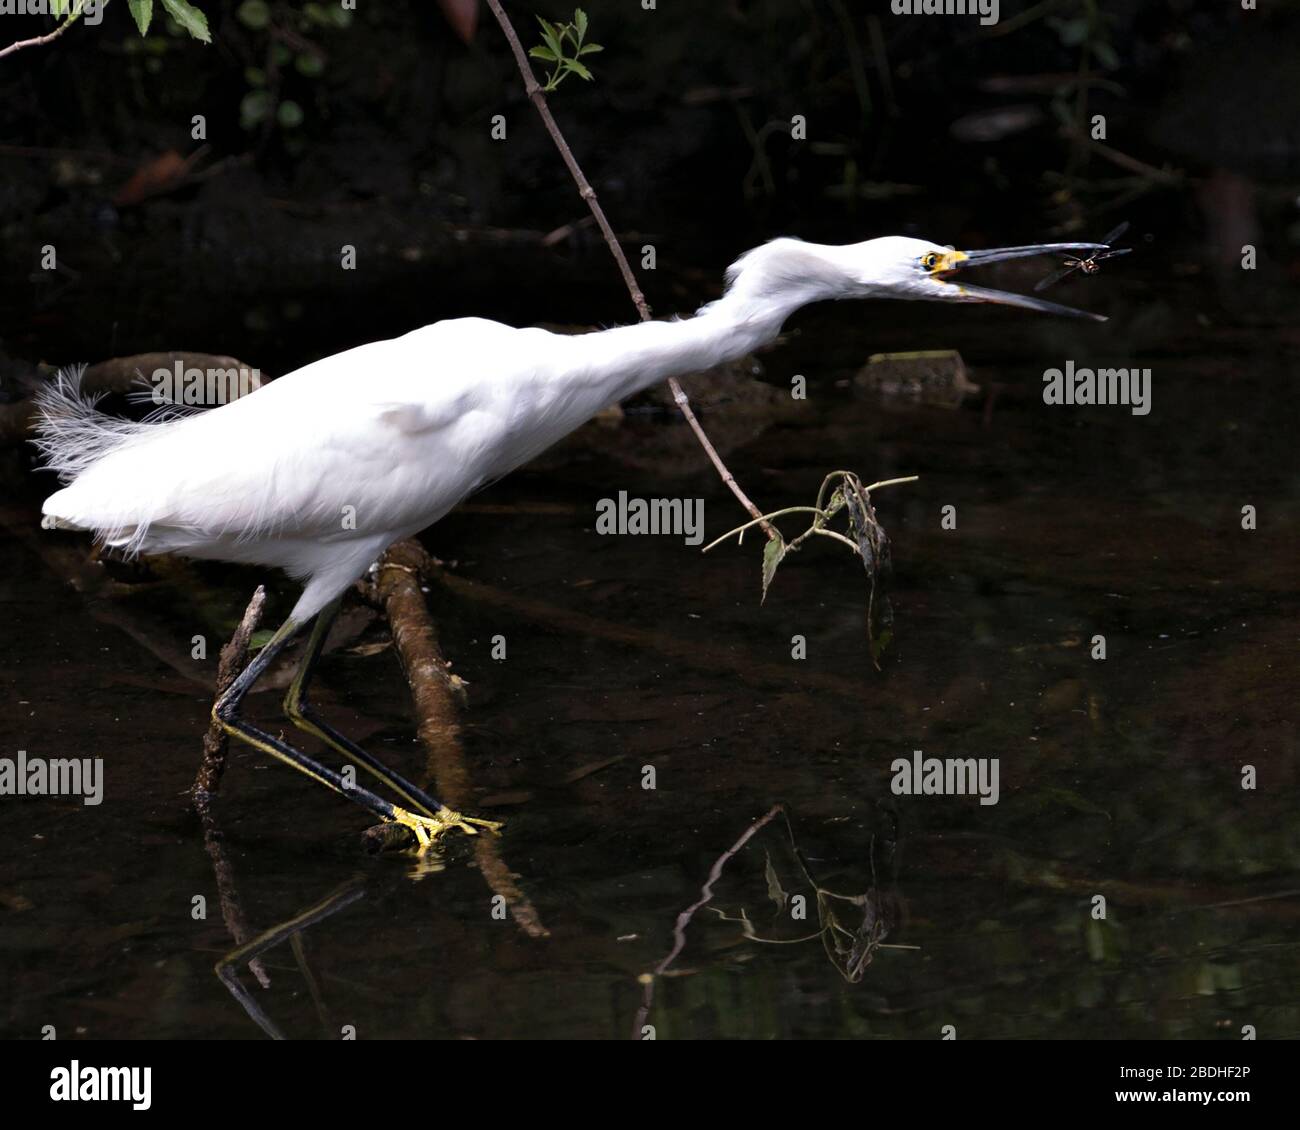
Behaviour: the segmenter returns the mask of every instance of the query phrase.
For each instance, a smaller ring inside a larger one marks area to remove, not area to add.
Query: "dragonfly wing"
[[[1033,288],[1035,292],[1041,291],[1055,284],[1076,269],[1078,263],[1070,263],[1045,277],[1036,284]]]

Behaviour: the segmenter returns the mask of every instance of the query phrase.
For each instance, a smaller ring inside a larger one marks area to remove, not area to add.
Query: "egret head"
[[[800,306],[825,299],[886,298],[1010,305],[1041,312],[1105,321],[1104,317],[1026,295],[969,285],[963,276],[971,268],[1017,258],[1103,250],[1107,245],[1088,243],[1053,243],[982,250],[962,251],[911,237],[888,236],[848,245],[819,245],[787,237],[775,239],[744,254],[727,271],[728,287],[723,299],[701,311],[723,310],[742,321],[777,323]]]
[[[1030,296],[969,285],[962,276],[968,269],[1011,259],[1104,249],[1105,245],[1086,243],[1056,243],[967,251],[963,251],[913,238],[892,236],[875,239],[837,249],[843,267],[863,297],[889,297],[907,299],[1004,304],[1042,312],[1086,318],[1097,321],[1107,320],[1101,316]]]

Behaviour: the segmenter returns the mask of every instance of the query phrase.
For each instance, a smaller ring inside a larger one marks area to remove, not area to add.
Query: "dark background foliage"
[[[103,23],[9,58],[0,69],[4,308],[0,337],[11,354],[57,362],[165,346],[252,355],[280,367],[442,317],[476,311],[523,321],[625,321],[631,313],[593,228],[586,224],[546,249],[537,237],[586,215],[524,93],[500,33],[485,8],[468,43],[444,15],[458,4],[365,4],[340,28],[329,5],[261,4],[266,23],[233,0],[207,2],[214,43],[203,47],[160,18],[142,42],[122,3],[109,4]],[[1171,0],[1003,4],[1000,24],[983,29],[974,18],[893,16],[888,3],[820,0],[641,5],[598,1],[589,4],[596,81],[569,80],[552,98],[561,124],[629,247],[655,243],[660,269],[646,284],[661,311],[688,309],[713,293],[720,268],[746,246],[784,232],[837,243],[897,231],[959,244],[1006,243],[1055,233],[1097,237],[1121,218],[1140,218],[1156,239],[1209,237],[1197,186],[1246,183],[1251,222],[1273,225],[1266,255],[1287,258],[1300,139],[1293,76],[1295,4],[1244,14],[1237,5]],[[539,42],[533,12],[566,19],[566,6],[511,5],[525,43]],[[1066,131],[1104,113],[1110,159]],[[64,272],[56,279],[34,269],[42,243],[57,243]],[[12,16],[4,28],[14,38],[50,26]],[[339,247],[357,246],[359,271],[338,271]],[[192,114],[206,116],[207,145],[190,139]],[[506,115],[507,140],[490,138],[492,115]],[[806,118],[808,140],[791,139],[793,116]],[[193,160],[179,176],[159,158]],[[336,319],[341,300],[360,318]]]

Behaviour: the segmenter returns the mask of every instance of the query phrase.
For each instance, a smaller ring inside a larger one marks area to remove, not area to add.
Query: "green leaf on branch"
[[[153,11],[153,0],[128,0],[128,8],[142,37],[147,34],[151,22]]]
[[[764,548],[762,563],[762,593],[761,602],[765,602],[767,592],[779,566],[788,552],[787,544],[781,536],[777,534],[769,539]]]
[[[192,37],[204,43],[211,43],[211,38],[206,17],[187,0],[162,0],[163,6],[169,15]]]
[[[576,9],[572,22],[557,24],[537,16],[543,43],[528,49],[529,56],[554,65],[542,88],[546,92],[553,92],[569,74],[574,74],[587,81],[592,81],[594,76],[587,66],[579,61],[580,56],[597,53],[603,50],[601,45],[584,43],[589,24],[588,17],[582,9]]]
[[[543,39],[545,43],[558,58],[563,54],[560,29],[538,16],[538,21],[541,26]]]
[[[815,536],[831,539],[845,546],[861,557],[868,580],[867,637],[873,662],[879,670],[881,658],[893,639],[893,615],[887,594],[891,563],[889,538],[876,515],[870,494],[877,489],[915,481],[916,475],[889,479],[865,486],[855,473],[848,471],[834,471],[825,476],[814,505],[797,505],[761,515],[715,539],[702,549],[707,552],[733,537],[742,543],[744,532],[761,524],[770,537],[763,550],[762,569],[762,597],[764,601],[778,567],[788,554],[799,550]],[[810,515],[811,522],[805,530],[787,542],[773,525],[773,521],[796,513]],[[841,511],[847,511],[848,535],[831,528],[831,520]]]

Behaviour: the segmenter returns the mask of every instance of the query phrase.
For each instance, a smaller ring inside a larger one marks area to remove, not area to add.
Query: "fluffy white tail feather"
[[[47,498],[42,508],[48,524],[56,528],[93,530],[101,541],[136,553],[148,529],[138,523],[105,526],[81,511],[74,483],[102,460],[125,447],[157,435],[158,422],[139,422],[113,417],[96,410],[100,397],[84,394],[81,385],[86,365],[66,367],[36,394],[36,445],[46,465],[68,486]]]
[[[86,366],[80,365],[60,370],[54,379],[37,392],[35,399],[37,414],[35,442],[49,468],[55,470],[61,481],[69,484],[92,465],[139,434],[147,425],[111,417],[95,410],[99,397],[89,397],[82,392],[81,382]]]

